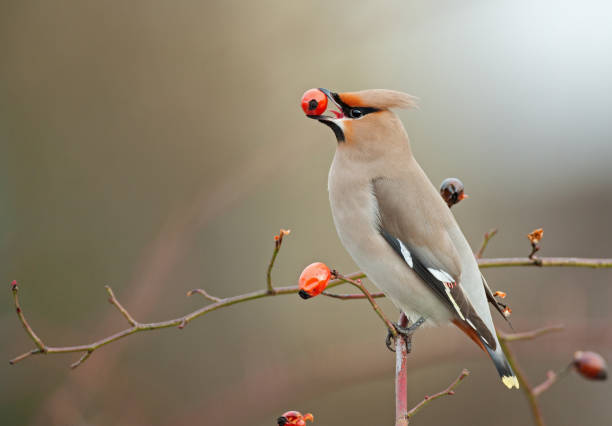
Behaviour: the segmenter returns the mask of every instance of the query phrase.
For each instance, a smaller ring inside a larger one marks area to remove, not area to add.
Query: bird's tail
[[[517,378],[500,346],[499,342],[498,342],[495,350],[491,349],[488,345],[484,345],[496,368],[499,374],[504,385],[510,389],[514,387],[519,388],[519,383]]]

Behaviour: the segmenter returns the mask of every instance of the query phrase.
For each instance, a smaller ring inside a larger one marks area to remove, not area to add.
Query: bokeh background
[[[299,106],[300,94],[314,86],[341,91],[388,87],[421,97],[420,110],[399,112],[410,134],[415,155],[436,185],[449,175],[463,179],[470,198],[453,209],[469,240],[475,248],[490,227],[501,229],[486,253],[490,256],[526,255],[530,247],[525,234],[537,227],[545,228],[542,255],[611,257],[612,63],[612,7],[605,1],[376,1],[230,1],[135,1],[131,2],[3,1],[0,7],[0,278],[6,287],[0,296],[0,359],[6,360],[33,347],[15,316],[8,284],[20,280],[22,304],[32,325],[49,345],[81,344],[123,329],[125,320],[106,302],[106,283],[139,321],[173,318],[203,305],[204,300],[184,296],[190,288],[203,287],[215,295],[228,296],[262,288],[275,234],[282,227],[292,229],[279,256],[273,279],[279,285],[295,284],[302,267],[319,259],[347,273],[357,269],[337,239],[327,201],[327,172],[336,144],[329,129],[304,118]],[[0,366],[0,414],[5,425],[271,425],[287,409],[314,412],[316,424],[392,424],[394,356],[384,347],[385,330],[364,301],[343,302],[320,297],[307,302],[288,296],[256,301],[212,313],[185,327],[135,335],[98,351],[76,371],[66,367],[79,356],[63,355],[31,358],[15,366]],[[513,346],[533,383],[543,381],[546,370],[564,368],[575,349],[591,349],[612,359],[612,270],[522,268],[486,270],[491,287],[508,291],[516,331],[563,322],[567,331]],[[417,334],[409,365],[410,404],[446,386],[465,366],[473,372],[453,397],[438,401],[414,417],[414,424],[505,425],[530,424],[530,415],[523,393],[506,391],[486,356],[455,328],[439,328]],[[591,383],[572,374],[541,397],[544,414],[551,425],[602,425],[612,423],[611,382]],[[397,314],[386,300],[383,305],[393,317]]]

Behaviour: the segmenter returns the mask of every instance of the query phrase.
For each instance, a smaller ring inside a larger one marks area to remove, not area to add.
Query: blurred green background
[[[186,290],[200,286],[221,297],[263,288],[274,235],[282,227],[292,229],[278,258],[273,280],[279,285],[293,285],[303,267],[317,259],[348,273],[356,268],[336,237],[327,200],[327,172],[336,145],[331,130],[304,118],[298,102],[303,91],[315,86],[340,91],[379,88],[402,90],[422,98],[420,111],[399,112],[411,137],[415,155],[436,185],[449,175],[463,179],[470,197],[453,210],[473,246],[479,246],[484,232],[495,226],[501,230],[487,251],[488,256],[526,255],[530,247],[525,234],[537,227],[545,228],[542,255],[611,257],[612,61],[612,7],[605,1],[411,1],[265,1],[133,1],[129,2],[3,1],[0,7],[0,279],[7,287],[0,297],[0,360],[7,360],[33,347],[15,315],[8,285],[15,278],[21,283],[21,301],[31,323],[48,345],[84,344],[124,328],[124,319],[106,302],[106,283],[139,321],[156,321],[181,315],[206,303],[197,297],[185,298]],[[289,408],[315,413],[315,424],[392,425],[394,356],[384,347],[385,330],[366,303],[285,296],[252,302],[211,313],[186,327],[136,335],[99,350],[77,371],[66,368],[78,355],[37,357],[0,368],[0,414],[5,425],[270,425]],[[492,288],[508,291],[516,331],[562,322],[567,331],[513,346],[532,382],[544,380],[546,370],[564,368],[575,349],[590,349],[612,359],[612,270],[522,269],[486,270]],[[438,401],[414,417],[413,424],[506,425],[529,424],[530,414],[523,393],[506,391],[487,357],[455,328],[438,328],[417,334],[409,365],[410,405],[445,387],[465,366],[473,372],[453,397]],[[604,425],[612,419],[611,382],[590,383],[572,374],[540,398],[550,425]],[[391,304],[382,304],[395,317]]]

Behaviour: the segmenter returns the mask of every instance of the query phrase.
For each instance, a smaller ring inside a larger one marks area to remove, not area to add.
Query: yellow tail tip
[[[514,376],[503,376],[502,379],[503,384],[508,388],[511,389],[515,386],[518,390],[519,388],[519,384],[518,379]]]

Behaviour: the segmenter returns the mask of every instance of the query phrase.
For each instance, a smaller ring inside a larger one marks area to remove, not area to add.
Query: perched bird
[[[412,108],[416,106],[416,98],[401,92],[380,89],[343,93],[333,93],[326,89],[319,89],[337,110],[328,114],[319,108],[321,96],[310,90],[302,101],[305,114],[333,129],[338,144],[328,177],[328,187],[333,220],[342,243],[358,265],[395,305],[417,324],[439,325],[453,323],[490,355],[503,382],[509,389],[520,385],[499,344],[485,294],[485,283],[471,249],[448,207],[413,156],[406,130],[391,108]]]

